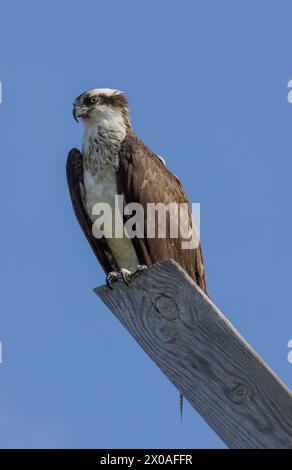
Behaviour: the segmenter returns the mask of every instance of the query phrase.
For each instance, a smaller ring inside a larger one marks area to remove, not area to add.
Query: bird
[[[126,237],[119,238],[109,237],[95,238],[92,232],[93,223],[96,218],[92,213],[94,205],[98,202],[106,202],[113,208],[115,195],[123,195],[127,204],[135,202],[145,207],[148,203],[162,203],[166,205],[172,202],[189,204],[184,189],[178,178],[167,167],[163,159],[152,151],[135,135],[130,122],[127,99],[121,91],[103,88],[86,91],[76,98],[73,104],[73,115],[75,120],[82,119],[84,126],[82,153],[75,147],[69,152],[67,162],[67,180],[73,208],[80,225],[96,257],[106,274],[122,271],[125,276],[133,274],[139,266],[147,267],[168,258],[172,258],[183,268],[202,290],[206,292],[206,286],[201,244],[193,249],[182,249],[182,237],[171,238],[168,234],[165,239],[159,238],[136,237],[131,240]],[[192,225],[191,212],[187,212],[188,223]]]
[[[84,92],[76,98],[73,104],[73,117],[77,122],[82,121],[84,126],[82,152],[75,148],[69,151],[66,168],[68,186],[75,215],[95,255],[106,275],[106,282],[112,289],[115,280],[122,279],[128,284],[136,273],[158,262],[171,258],[180,265],[201,289],[207,294],[201,243],[191,249],[184,249],[182,244],[183,238],[179,233],[175,238],[167,229],[165,238],[160,238],[156,232],[154,237],[147,237],[147,219],[145,215],[143,234],[130,239],[125,234],[117,239],[112,233],[106,233],[100,237],[95,237],[93,229],[96,218],[93,207],[98,203],[106,203],[114,210],[116,196],[123,196],[124,204],[138,203],[147,213],[147,205],[161,203],[166,205],[172,202],[189,205],[185,191],[179,179],[167,167],[164,160],[135,135],[131,124],[127,99],[124,93],[118,90],[106,88],[96,88]],[[193,224],[191,211],[187,210],[184,215],[189,226]],[[123,224],[126,224],[127,217],[123,212],[122,217]],[[181,396],[181,413],[182,411],[182,394]]]

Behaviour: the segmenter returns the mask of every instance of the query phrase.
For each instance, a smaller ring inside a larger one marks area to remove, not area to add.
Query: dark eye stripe
[[[83,103],[84,101],[84,105],[88,106],[89,104],[90,106],[91,102],[90,98],[86,97],[85,99],[84,97]]]

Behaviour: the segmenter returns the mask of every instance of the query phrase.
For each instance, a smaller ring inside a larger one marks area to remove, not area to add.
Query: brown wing
[[[166,167],[162,161],[145,146],[133,133],[129,132],[124,141],[119,156],[119,170],[117,174],[117,181],[119,193],[124,195],[125,203],[137,202],[143,205],[144,211],[144,227],[146,227],[146,220],[147,216],[146,203],[161,203],[168,204],[172,202],[181,203],[188,203],[186,195],[182,186],[179,181]],[[205,278],[201,247],[194,249],[182,249],[182,243],[183,239],[181,237],[175,238],[171,238],[168,233],[166,239],[158,238],[147,238],[145,233],[145,238],[134,238],[133,242],[139,262],[148,266],[167,258],[171,258],[180,264],[202,289],[206,292]],[[190,210],[188,214],[190,226],[192,224]]]
[[[81,188],[83,188],[83,157],[80,151],[76,149],[73,149],[69,152],[66,167],[68,185],[72,203],[75,214],[80,225],[94,253],[102,267],[106,273],[116,269],[114,261],[111,254],[109,252],[107,244],[104,238],[100,239],[95,238],[92,233],[92,224],[85,210],[82,199]]]

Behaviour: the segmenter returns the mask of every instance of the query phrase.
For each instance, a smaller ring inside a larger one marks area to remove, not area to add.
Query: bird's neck
[[[92,173],[101,172],[106,167],[111,167],[116,170],[118,167],[118,154],[127,132],[127,128],[122,117],[118,115],[110,115],[101,117],[92,122],[89,121],[84,123],[83,147],[84,165],[86,169],[90,169]]]

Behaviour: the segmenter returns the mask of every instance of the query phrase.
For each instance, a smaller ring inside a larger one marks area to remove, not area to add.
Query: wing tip
[[[72,148],[68,153],[68,160],[76,157],[80,157],[81,156],[82,158],[82,155],[79,149],[76,148]]]

